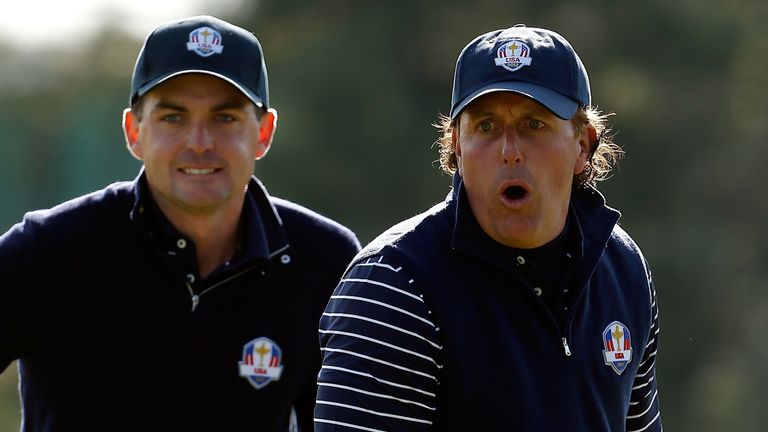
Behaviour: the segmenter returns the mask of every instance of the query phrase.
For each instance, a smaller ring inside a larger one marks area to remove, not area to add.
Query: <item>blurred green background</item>
[[[661,311],[661,349],[657,364],[664,424],[669,431],[764,431],[768,418],[768,267],[768,202],[762,173],[768,157],[768,4],[763,0],[652,0],[648,1],[452,0],[441,1],[267,0],[199,2],[192,13],[211,12],[254,31],[264,46],[270,77],[271,102],[281,115],[273,148],[255,170],[272,194],[300,202],[353,228],[364,244],[382,230],[444,198],[451,180],[438,169],[433,122],[449,109],[453,69],[459,50],[477,34],[518,23],[553,28],[571,40],[590,72],[594,101],[604,111],[618,113],[611,121],[626,155],[614,177],[600,186],[611,205],[623,211],[621,223],[640,244],[654,271]],[[0,38],[0,231],[6,230],[28,212],[100,188],[112,181],[133,178],[141,165],[126,152],[120,128],[121,109],[126,105],[132,68],[142,41],[118,15],[106,9],[96,35],[70,44],[51,34],[53,44],[24,48],[11,43],[25,35]],[[0,431],[19,430],[19,412],[15,365],[0,375]]]

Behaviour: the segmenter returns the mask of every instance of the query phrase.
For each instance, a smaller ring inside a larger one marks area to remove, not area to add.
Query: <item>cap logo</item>
[[[208,57],[214,54],[220,54],[223,49],[221,34],[215,30],[209,27],[201,27],[192,31],[189,36],[189,42],[187,42],[187,50],[196,52],[199,55],[203,57]]]
[[[524,66],[528,66],[531,64],[532,60],[530,56],[530,49],[525,43],[520,40],[515,39],[504,44],[498,48],[495,60],[495,65],[500,66],[512,72],[519,70]]]
[[[607,326],[603,332],[602,336],[604,348],[603,353],[605,364],[613,369],[616,374],[620,375],[626,368],[632,359],[632,353],[631,338],[629,328],[619,321],[614,321]]]

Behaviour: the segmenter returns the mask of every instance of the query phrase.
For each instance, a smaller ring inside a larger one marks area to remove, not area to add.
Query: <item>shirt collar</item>
[[[256,260],[272,261],[287,253],[289,246],[281,218],[271,201],[266,189],[256,177],[252,177],[247,185],[241,221],[241,242],[238,250],[230,263],[233,269]],[[192,241],[181,234],[160,210],[151,195],[143,167],[134,182],[134,201],[130,214],[130,218],[140,232],[148,236],[165,251],[173,251],[179,249],[179,242],[183,239],[187,244],[182,249],[192,252],[192,259],[196,260],[194,256],[194,245]]]
[[[520,250],[503,245],[494,240],[483,231],[473,214],[470,207],[462,177],[457,173],[453,176],[451,193],[445,198],[454,215],[454,224],[450,247],[458,252],[475,257],[504,269],[509,268],[510,259],[518,265],[525,264],[525,253]],[[607,241],[620,215],[618,211],[606,206],[604,197],[594,188],[574,190],[568,214],[573,218],[571,228],[576,239],[576,253],[580,258],[589,250],[601,252]]]

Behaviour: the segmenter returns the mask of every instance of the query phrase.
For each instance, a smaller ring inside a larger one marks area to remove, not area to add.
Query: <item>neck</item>
[[[192,214],[184,211],[161,209],[178,231],[187,236],[194,242],[197,258],[200,277],[204,278],[215,269],[231,259],[235,255],[240,237],[240,218],[242,211],[242,202],[236,208],[209,213]]]

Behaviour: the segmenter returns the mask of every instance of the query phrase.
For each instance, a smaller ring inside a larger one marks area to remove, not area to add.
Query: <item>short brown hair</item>
[[[596,186],[597,181],[603,181],[610,177],[611,171],[623,154],[623,150],[612,141],[613,136],[607,120],[613,113],[603,114],[595,107],[589,106],[580,108],[573,117],[572,121],[578,135],[582,134],[586,129],[587,125],[592,125],[597,133],[597,139],[592,143],[586,166],[582,172],[574,177],[574,187]],[[433,125],[439,130],[440,136],[435,143],[438,147],[440,168],[451,176],[457,171],[458,165],[452,135],[457,120],[452,121],[450,117],[440,114],[437,122]]]

